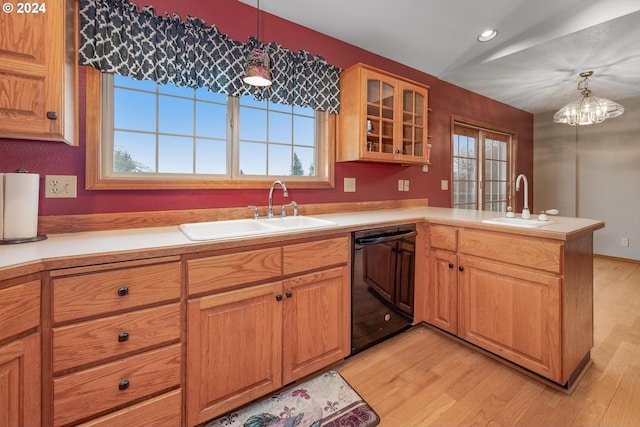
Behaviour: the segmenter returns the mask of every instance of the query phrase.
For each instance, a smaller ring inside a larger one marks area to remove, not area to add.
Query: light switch
[[[345,177],[344,180],[344,192],[356,192],[356,179],[354,178],[349,178]]]
[[[441,190],[448,190],[449,186],[448,185],[448,180],[441,180]]]

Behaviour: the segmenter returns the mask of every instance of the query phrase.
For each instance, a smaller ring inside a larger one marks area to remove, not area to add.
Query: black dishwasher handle
[[[355,244],[360,245],[365,245],[376,244],[390,241],[399,240],[400,237],[406,237],[415,236],[417,232],[410,230],[400,231],[391,233],[387,233],[382,235],[376,235],[367,237],[357,238],[355,240]]]

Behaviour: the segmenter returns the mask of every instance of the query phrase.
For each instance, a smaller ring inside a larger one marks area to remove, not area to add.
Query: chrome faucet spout
[[[272,184],[269,191],[268,206],[267,214],[268,218],[273,218],[273,192],[276,186],[276,185],[280,185],[283,191],[283,195],[288,198],[288,192],[287,188],[285,184],[282,180],[277,180],[272,183]]]
[[[524,219],[530,219],[530,212],[528,204],[528,180],[524,174],[519,174],[516,180],[516,191],[520,191],[520,180],[524,181],[524,205],[521,216]]]

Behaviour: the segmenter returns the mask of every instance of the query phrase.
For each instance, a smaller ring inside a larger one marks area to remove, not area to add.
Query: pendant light
[[[272,83],[272,78],[270,68],[270,60],[268,54],[260,48],[254,48],[246,55],[245,71],[243,79],[244,82],[252,86],[263,87],[269,87]],[[257,24],[256,37],[259,41],[260,33],[260,0],[257,0]]]
[[[596,124],[602,122],[608,118],[618,117],[624,113],[624,107],[616,102],[603,98],[598,98],[591,95],[591,91],[588,87],[588,78],[593,75],[593,71],[587,71],[580,74],[583,79],[578,85],[578,90],[581,91],[582,99],[569,103],[557,112],[554,116],[554,122],[559,123],[565,123],[572,126]]]

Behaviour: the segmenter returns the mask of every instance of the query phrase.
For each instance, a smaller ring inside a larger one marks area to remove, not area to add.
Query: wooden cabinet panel
[[[64,277],[57,277],[52,280],[53,298],[53,319],[56,323],[96,316],[102,314],[113,313],[146,305],[179,299],[181,290],[180,262],[170,262],[166,263],[132,267]]]
[[[177,303],[169,305],[77,323],[61,327],[53,328],[53,371],[58,372],[71,368],[97,362],[104,359],[124,355],[128,353],[180,339],[180,307]]]
[[[460,275],[460,315],[459,333],[460,337],[557,382],[562,382],[561,358],[560,301],[561,279],[555,276],[527,271],[495,263],[460,256],[460,264],[465,269]]]
[[[428,322],[442,329],[454,334],[458,334],[458,262],[456,254],[449,251],[431,249],[429,257],[430,274],[429,281],[430,284],[428,296],[429,300]]]
[[[561,242],[552,240],[521,236],[505,233],[499,233],[468,229],[462,229],[459,243],[460,247],[460,253],[476,256],[517,265],[521,267],[529,267],[557,274],[561,274],[563,246]]]
[[[285,294],[283,329],[283,383],[285,384],[305,376],[345,357],[350,353],[350,273],[348,267],[340,267],[285,280],[283,286]]]
[[[276,389],[281,386],[282,298],[282,282],[276,282],[213,295],[188,301],[187,308],[187,397],[186,401],[188,426],[196,425],[226,412]],[[280,294],[280,302],[275,298]]]
[[[40,411],[41,394],[40,334],[36,333],[9,343],[0,347],[0,427],[33,426],[41,425]]]
[[[283,266],[284,274],[288,275],[320,268],[344,264],[349,263],[350,253],[349,237],[339,237],[341,238],[328,239],[311,242],[297,244],[287,245],[283,247]]]
[[[457,246],[458,228],[450,226],[431,224],[429,227],[429,243],[431,248],[437,248],[457,252]]]
[[[175,387],[179,386],[181,379],[181,344],[177,344],[151,351],[53,379],[54,402],[53,407],[53,426],[62,426],[107,410],[118,407],[137,399]]]
[[[24,7],[45,7],[37,13],[19,13],[15,10],[11,13],[0,13],[0,118],[0,137],[9,137],[66,141],[72,145],[77,145],[77,62],[76,58],[77,34],[77,2],[73,0],[45,0],[37,3],[25,2]],[[14,8],[18,8],[22,3],[14,3]]]
[[[171,392],[167,393],[105,416],[79,425],[79,427],[112,427],[116,426],[139,427],[181,427],[181,418],[182,394],[181,390],[176,390]]]
[[[240,285],[270,280],[282,274],[282,251],[281,247],[277,247],[216,256],[187,260],[187,270],[189,295],[201,294],[206,292],[219,291],[229,288],[236,287]]]
[[[4,289],[0,289],[0,300],[2,303],[0,306],[0,341],[37,327],[40,323],[40,280],[35,280],[13,286]]]

